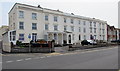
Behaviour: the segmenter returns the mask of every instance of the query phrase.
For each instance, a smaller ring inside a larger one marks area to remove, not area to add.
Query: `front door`
[[[68,38],[69,42],[70,44],[71,42],[71,36],[70,34]]]

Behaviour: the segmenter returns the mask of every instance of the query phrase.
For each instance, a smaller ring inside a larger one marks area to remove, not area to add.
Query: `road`
[[[2,56],[3,61],[1,62],[3,62],[2,67],[4,69],[117,69],[118,67],[118,46],[114,47],[108,48],[96,50],[84,51],[83,52],[79,51],[67,53],[61,54],[63,53],[59,53],[43,54],[37,54],[33,56],[26,55],[12,56]]]

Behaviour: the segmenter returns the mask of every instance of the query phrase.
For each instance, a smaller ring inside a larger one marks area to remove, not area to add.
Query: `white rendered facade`
[[[31,40],[33,40],[40,39],[44,39],[48,41],[54,39],[57,44],[61,44],[65,43],[67,44],[80,43],[80,41],[85,39],[89,40],[89,39],[93,38],[95,40],[102,40],[107,41],[107,22],[98,19],[85,17],[72,14],[65,13],[58,10],[54,10],[38,7],[32,6],[16,3],[9,13],[9,26],[11,31],[15,31],[14,41],[20,40],[24,43],[28,43],[30,40],[28,37],[28,35],[31,35]],[[91,36],[92,34],[92,37]]]

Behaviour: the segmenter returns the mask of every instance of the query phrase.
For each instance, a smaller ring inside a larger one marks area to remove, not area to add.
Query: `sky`
[[[112,26],[114,25],[117,29],[118,25],[118,1],[120,0],[0,0],[0,26],[4,25],[8,25],[8,13],[13,6],[16,2],[19,3],[20,3],[36,6],[40,5],[41,7],[46,8],[57,10],[58,8],[61,11],[69,13],[75,13],[73,14],[87,17],[94,18],[102,20],[107,21],[108,24]]]

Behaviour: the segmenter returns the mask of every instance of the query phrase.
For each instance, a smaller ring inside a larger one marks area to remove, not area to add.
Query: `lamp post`
[[[30,42],[31,38],[31,34],[28,35],[29,41],[29,52],[31,52]]]

